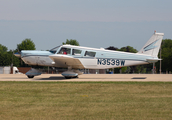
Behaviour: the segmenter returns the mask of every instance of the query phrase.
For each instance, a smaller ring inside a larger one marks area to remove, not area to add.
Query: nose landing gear
[[[43,74],[41,72],[35,69],[31,68],[26,74],[28,78],[34,78],[34,76],[37,76]]]

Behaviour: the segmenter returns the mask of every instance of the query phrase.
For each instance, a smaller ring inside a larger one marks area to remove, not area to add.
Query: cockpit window
[[[73,49],[72,51],[72,55],[81,55],[81,53],[82,51],[78,49]]]
[[[86,51],[84,56],[89,57],[95,57],[96,53],[97,52],[87,51]]]
[[[57,47],[56,47],[50,50],[49,52],[54,53],[55,54],[57,50],[58,50],[60,46],[59,46]]]
[[[68,48],[62,47],[58,53],[56,54],[64,54],[65,55],[70,54],[71,50],[71,48]]]

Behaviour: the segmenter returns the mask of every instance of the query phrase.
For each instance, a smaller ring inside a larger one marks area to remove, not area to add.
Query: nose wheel
[[[26,76],[29,78],[34,78],[34,76],[30,75]]]

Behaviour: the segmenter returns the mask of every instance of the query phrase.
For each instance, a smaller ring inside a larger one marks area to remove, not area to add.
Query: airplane
[[[96,48],[84,47],[80,46],[68,45],[61,45],[54,48],[49,51],[26,50],[22,50],[20,56],[19,54],[15,54],[16,56],[21,57],[21,58],[26,64],[31,65],[47,66],[64,68],[68,68],[69,69],[61,74],[67,79],[72,78],[76,78],[83,73],[78,70],[81,69],[102,69],[117,68],[127,66],[139,65],[152,63],[156,62],[161,59],[158,58],[158,54],[164,34],[165,33],[158,33],[155,31],[153,35],[141,49],[139,52],[135,53],[124,52],[118,51],[107,50],[103,48],[98,49]],[[34,71],[36,70],[32,70],[26,73],[29,79],[30,78],[34,78],[32,77],[42,74],[39,72]]]

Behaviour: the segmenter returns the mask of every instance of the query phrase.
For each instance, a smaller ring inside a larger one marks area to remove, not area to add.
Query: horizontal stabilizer
[[[163,59],[146,59],[149,63],[153,63],[158,61]]]

